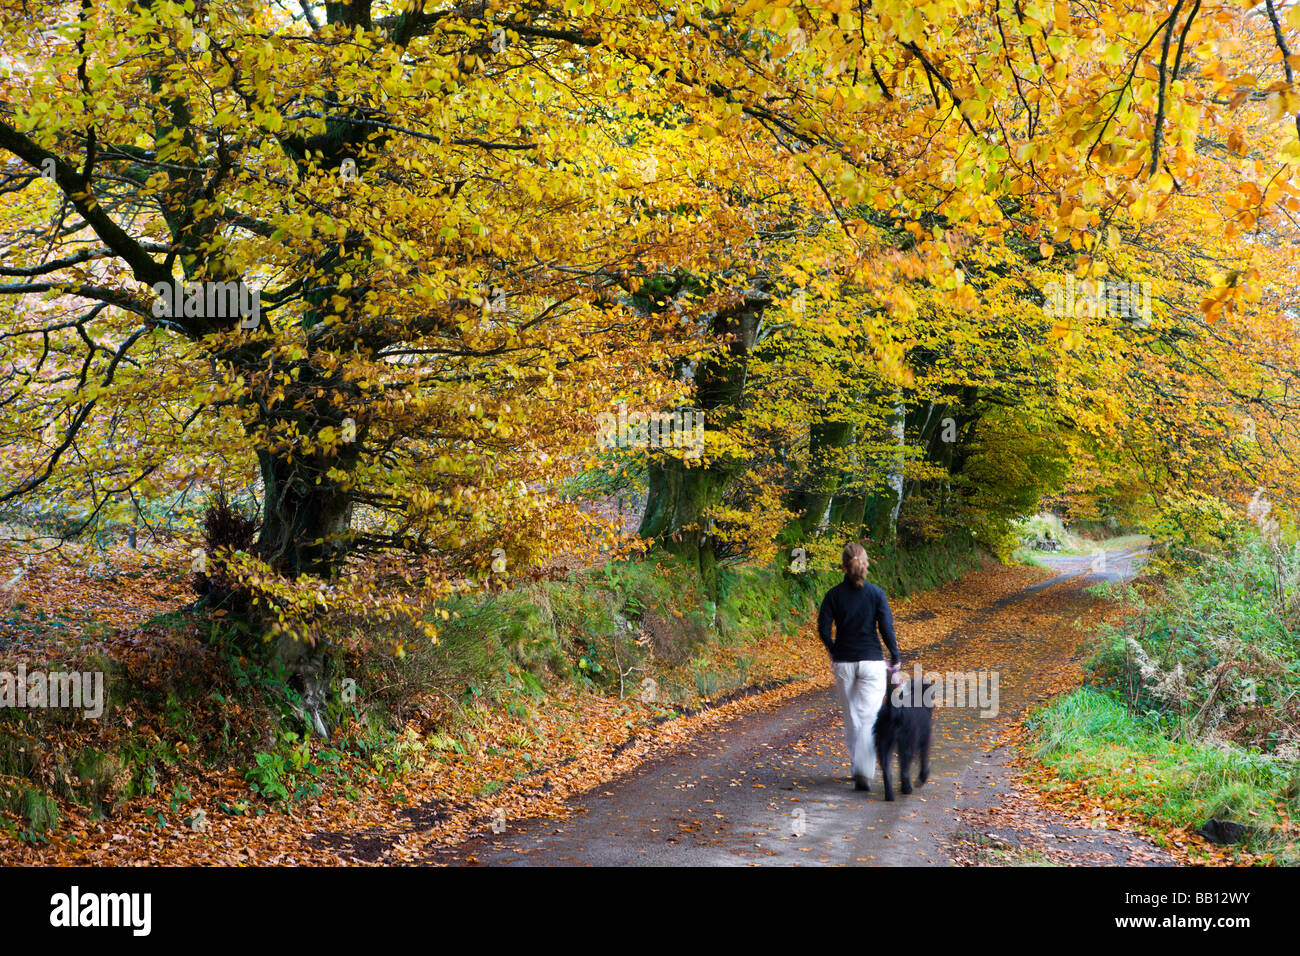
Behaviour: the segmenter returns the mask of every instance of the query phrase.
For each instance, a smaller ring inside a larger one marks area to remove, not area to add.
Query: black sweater
[[[889,647],[891,663],[899,663],[899,655],[894,631],[892,614],[884,591],[877,585],[865,581],[861,588],[855,588],[846,582],[841,582],[827,593],[820,607],[818,618],[818,629],[820,638],[830,652],[832,661],[847,662],[883,659],[880,638]],[[832,643],[832,621],[835,626],[835,639]]]

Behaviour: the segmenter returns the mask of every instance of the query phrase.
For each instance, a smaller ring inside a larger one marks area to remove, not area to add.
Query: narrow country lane
[[[999,694],[997,715],[982,716],[974,706],[938,708],[931,781],[911,794],[885,803],[877,783],[869,794],[852,791],[836,701],[830,685],[711,729],[665,755],[572,801],[573,816],[520,821],[435,853],[427,862],[439,864],[718,865],[947,865],[958,814],[988,805],[1009,787],[1011,774],[995,738],[1030,706],[1051,692],[1062,674],[1077,672],[1081,631],[1074,625],[1097,601],[1084,592],[1092,583],[1129,577],[1142,560],[1141,551],[1111,552],[1095,571],[1091,557],[1048,557],[1056,576],[977,606],[951,605],[960,611],[959,624],[936,642],[920,647],[908,645],[908,612],[900,613],[897,624],[907,669],[919,662],[926,671],[997,672]],[[1049,837],[1079,855],[1073,862],[1169,863],[1160,850],[1122,833],[1056,824],[1047,827]],[[970,600],[955,588],[953,600]]]

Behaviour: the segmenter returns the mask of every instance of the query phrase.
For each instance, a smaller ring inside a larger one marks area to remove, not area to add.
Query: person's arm
[[[891,664],[896,665],[900,663],[899,652],[895,634],[892,613],[887,598],[882,589],[879,595],[879,601],[877,606],[876,623],[880,634],[889,649],[891,657]]]
[[[833,612],[831,601],[831,592],[827,592],[820,606],[818,617],[818,634],[828,653],[832,652],[832,634]]]

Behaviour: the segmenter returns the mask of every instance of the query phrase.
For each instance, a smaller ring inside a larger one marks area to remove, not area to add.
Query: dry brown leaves
[[[676,718],[635,698],[620,699],[573,687],[559,688],[520,717],[482,706],[472,713],[473,748],[462,754],[425,748],[412,771],[392,779],[365,773],[351,789],[331,785],[318,799],[295,802],[286,812],[272,809],[252,795],[238,767],[210,773],[195,765],[178,769],[192,800],[173,808],[165,792],[135,799],[111,819],[92,821],[84,808],[66,805],[64,823],[43,846],[0,835],[0,861],[6,864],[145,865],[328,865],[401,864],[425,860],[435,851],[486,831],[494,822],[566,815],[566,800],[600,785],[687,740],[704,729],[794,697],[829,680],[824,654],[810,623],[800,634],[775,636],[737,648],[718,648],[715,663],[723,667],[742,654],[748,659],[754,684],[784,683]],[[948,586],[895,605],[905,665],[920,659],[926,668],[969,667],[971,661],[997,662],[1008,654],[1008,638],[1030,636],[1041,653],[1035,653],[1043,697],[1078,685],[1077,646],[1078,595],[1044,593],[1026,615],[1018,603],[1003,611],[998,603],[1048,575],[1041,569],[987,564]],[[49,615],[74,605],[117,626],[95,645],[117,656],[159,653],[160,634],[141,635],[138,621],[177,604],[164,599],[170,588],[162,572],[144,572],[124,589],[121,582],[102,584],[69,567],[42,571],[33,580],[50,584],[39,599]],[[1050,803],[1057,811],[1094,821],[1098,806],[1081,786],[1040,793],[1032,774],[1043,771],[1021,757],[1024,783],[1015,789],[1024,800]],[[1170,852],[1192,860],[1191,847],[1205,841],[1177,832]],[[1110,807],[1110,825],[1141,825]],[[1231,861],[1210,847],[1196,862]],[[412,724],[407,737],[420,745],[428,729]],[[202,830],[185,824],[198,809],[207,814]],[[223,807],[247,806],[250,816],[223,812]],[[1007,740],[1023,732],[1018,723]]]
[[[671,719],[651,705],[571,688],[552,694],[521,718],[485,707],[473,714],[473,733],[478,745],[467,754],[427,752],[423,767],[390,782],[371,776],[348,794],[333,786],[317,799],[293,804],[287,812],[272,810],[251,795],[238,767],[207,773],[197,766],[178,768],[192,799],[179,807],[170,806],[169,791],[134,799],[114,817],[93,822],[84,808],[65,805],[65,820],[46,845],[33,845],[0,835],[0,861],[9,864],[143,865],[277,865],[399,863],[420,860],[434,848],[455,843],[490,826],[494,819],[514,820],[565,813],[565,800],[607,781],[713,725],[773,705],[829,681],[824,652],[810,625],[797,635],[775,635],[740,648],[718,649],[718,665],[742,653],[748,658],[754,683],[786,682],[770,689]],[[988,565],[942,591],[924,594],[895,607],[905,656],[943,637],[971,608],[1013,593],[1043,573],[1035,570]],[[71,598],[89,613],[110,615],[123,625],[100,644],[115,655],[137,653],[144,638],[132,625],[146,615],[171,608],[157,595],[166,593],[151,574],[137,579],[150,597],[85,582],[70,568],[47,604],[52,613]],[[183,822],[201,808],[206,815],[206,829],[200,833]],[[221,805],[265,811],[263,815],[231,815]],[[422,728],[410,727],[411,739],[420,740]],[[344,832],[352,839],[330,838]]]

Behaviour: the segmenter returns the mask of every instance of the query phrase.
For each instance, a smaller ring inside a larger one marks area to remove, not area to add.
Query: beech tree
[[[697,462],[656,451],[643,533],[710,569],[719,537],[769,549],[792,524],[811,534],[829,523],[888,534],[910,494],[951,484],[974,443],[1031,439],[1045,423],[1061,430],[1064,449],[1126,446],[1160,484],[1221,463],[1209,444],[1246,407],[1274,455],[1238,454],[1241,474],[1289,487],[1295,341],[1282,327],[1293,284],[1282,249],[1291,241],[1300,94],[1293,89],[1297,8],[1176,1],[1098,5],[1040,0],[649,2],[230,2],[4,0],[0,109],[3,352],[0,356],[0,500],[83,499],[89,522],[169,489],[221,483],[257,489],[262,503],[256,546],[220,557],[255,592],[277,631],[302,635],[322,607],[424,615],[425,601],[458,578],[599,548],[607,534],[559,491],[593,457],[596,414],[622,401],[652,410],[690,403],[706,412],[706,454]],[[1158,302],[1147,327],[1111,314],[1047,315],[1041,289],[1063,279],[1153,282]],[[935,444],[936,423],[953,416],[967,450]],[[778,468],[767,443],[775,436],[790,454]]]

